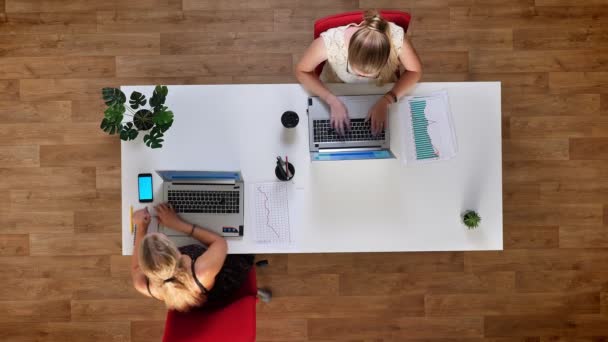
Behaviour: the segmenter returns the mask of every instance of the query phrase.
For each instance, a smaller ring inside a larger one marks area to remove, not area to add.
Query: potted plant
[[[148,101],[145,96],[139,92],[135,91],[130,94],[128,106],[126,103],[126,96],[119,88],[102,88],[102,98],[107,106],[100,127],[103,131],[111,135],[118,134],[123,141],[128,141],[136,139],[140,131],[150,131],[144,135],[143,140],[146,145],[153,149],[162,148],[164,133],[172,126],[174,114],[164,105],[168,91],[167,86],[157,85],[154,90],[152,97]],[[122,122],[125,115],[132,117],[131,121]]]
[[[463,214],[462,218],[463,222],[468,229],[474,229],[478,227],[481,221],[481,218],[477,212],[473,210],[468,210]]]

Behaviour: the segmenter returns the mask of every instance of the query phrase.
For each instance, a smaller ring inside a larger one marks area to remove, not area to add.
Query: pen
[[[286,154],[285,159],[285,166],[287,178],[291,177],[289,175],[289,170],[288,165],[289,165],[288,161],[288,157]]]
[[[131,204],[130,209],[130,231],[132,235],[134,231],[133,222],[133,207]]]

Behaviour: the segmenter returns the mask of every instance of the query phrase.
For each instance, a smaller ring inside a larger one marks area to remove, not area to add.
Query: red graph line
[[[269,199],[266,193],[262,191],[260,187],[257,188],[257,189],[265,198],[264,205],[266,212],[266,216],[267,220],[266,225],[270,228],[271,228],[273,232],[278,236],[276,237],[280,237],[278,233],[270,224],[270,210],[267,205],[267,203]]]

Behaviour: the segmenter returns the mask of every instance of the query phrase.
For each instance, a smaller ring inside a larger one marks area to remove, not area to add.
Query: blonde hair
[[[204,297],[200,294],[192,276],[187,267],[181,261],[180,254],[175,244],[162,234],[149,234],[142,241],[138,256],[140,266],[143,272],[148,278],[150,287],[154,286],[157,293],[161,294],[167,308],[179,311],[188,311],[190,308],[201,305]]]
[[[361,28],[351,36],[348,49],[348,61],[350,65],[367,74],[378,74],[378,85],[382,85],[387,82],[393,79],[399,65],[396,50],[392,43],[389,23],[384,19],[380,15],[377,10],[367,10],[364,14],[364,20]]]

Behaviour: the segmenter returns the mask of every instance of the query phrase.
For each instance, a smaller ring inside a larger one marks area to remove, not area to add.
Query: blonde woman
[[[131,273],[134,286],[143,295],[164,301],[168,308],[180,311],[187,311],[191,308],[202,306],[219,306],[227,304],[234,292],[238,290],[246,279],[254,259],[254,255],[227,255],[227,244],[224,238],[201,227],[183,221],[169,205],[161,204],[156,209],[159,222],[167,227],[194,237],[207,247],[195,244],[177,248],[175,244],[163,234],[157,233],[146,234],[151,217],[147,208],[134,212],[134,222],[137,227]]]
[[[377,134],[383,130],[387,118],[388,106],[406,94],[421,78],[422,70],[420,59],[412,46],[406,39],[402,28],[383,19],[378,12],[369,10],[364,13],[364,20],[360,23],[329,29],[313,42],[304,54],[296,67],[295,75],[302,85],[327,103],[331,110],[331,124],[341,135],[350,125],[346,108],[342,102],[326,88],[323,82],[338,83],[350,83],[373,82],[379,85],[389,82],[395,82],[393,88],[382,97],[371,109],[368,117],[371,121],[372,133]],[[327,61],[319,78],[314,72],[315,68],[324,61]],[[397,80],[395,74],[401,64],[406,71]]]

